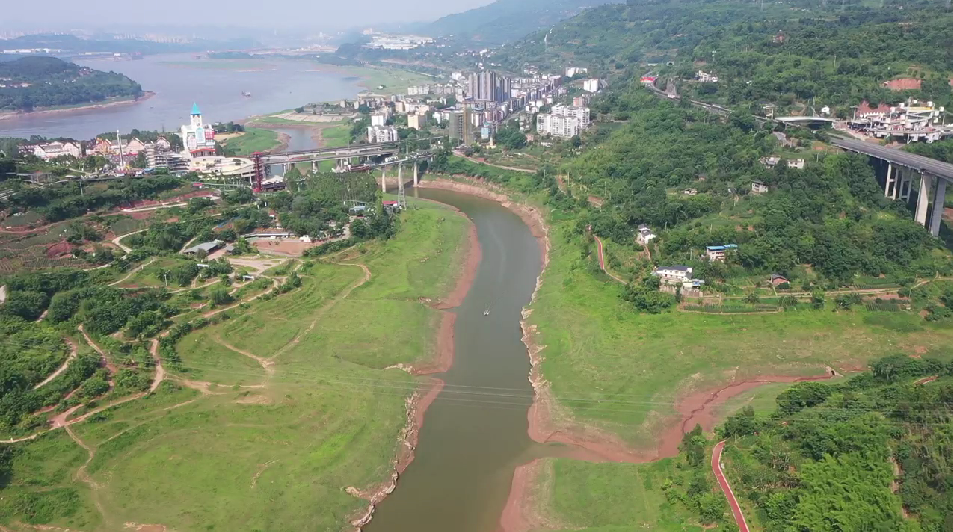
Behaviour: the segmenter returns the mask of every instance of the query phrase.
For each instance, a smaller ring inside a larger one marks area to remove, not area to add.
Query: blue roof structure
[[[734,244],[727,244],[725,245],[708,246],[705,248],[709,251],[723,251],[731,249],[735,249],[739,247]]]
[[[191,110],[191,115],[201,115],[201,113],[197,104],[198,103],[193,103],[192,112]]]

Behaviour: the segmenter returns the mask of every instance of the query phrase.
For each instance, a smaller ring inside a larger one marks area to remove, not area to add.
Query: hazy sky
[[[46,0],[42,1],[42,14],[38,13],[36,3],[10,0],[2,2],[2,24],[5,29],[33,30],[38,29],[77,29],[112,26],[116,24],[170,24],[194,26],[235,26],[269,28],[291,27],[320,29],[362,27],[389,22],[429,21],[444,15],[491,3],[492,0],[230,0],[161,0],[157,2]]]

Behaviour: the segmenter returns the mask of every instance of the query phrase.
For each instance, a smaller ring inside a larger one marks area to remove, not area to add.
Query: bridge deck
[[[831,144],[847,150],[865,154],[896,164],[917,170],[953,182],[953,164],[910,153],[894,148],[890,148],[872,143],[854,139],[832,138]]]

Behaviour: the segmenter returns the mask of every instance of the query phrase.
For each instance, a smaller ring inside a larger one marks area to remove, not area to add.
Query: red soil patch
[[[430,363],[418,365],[413,367],[411,372],[416,375],[427,375],[447,372],[452,366],[455,352],[454,343],[456,314],[449,312],[442,312],[441,320],[439,325],[436,346],[436,359]]]
[[[319,244],[312,242],[313,243],[302,242],[298,240],[257,240],[252,243],[257,249],[270,253],[273,253],[290,256],[299,257],[308,249]]]
[[[922,80],[913,78],[901,78],[882,83],[883,86],[888,89],[897,91],[902,90],[918,90],[921,88]]]
[[[436,399],[444,387],[445,383],[441,380],[436,378],[432,378],[430,388],[421,396],[416,399],[408,410],[408,416],[410,420],[411,429],[406,433],[403,439],[404,445],[398,453],[396,467],[398,474],[402,474],[414,459],[414,450],[418,442],[419,436],[419,432],[423,425],[426,411],[429,407]]]
[[[525,516],[527,512],[524,508],[530,489],[533,485],[539,469],[539,459],[517,467],[514,473],[508,498],[500,520],[500,532],[520,532],[535,528]]]
[[[440,301],[436,308],[443,310],[457,307],[462,303],[473,284],[476,276],[478,267],[482,259],[482,251],[478,240],[476,227],[470,222],[468,234],[467,252],[462,265],[462,271],[456,285],[447,296]],[[464,214],[458,212],[462,216]]]

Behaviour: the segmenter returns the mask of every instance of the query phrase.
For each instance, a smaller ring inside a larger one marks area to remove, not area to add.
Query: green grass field
[[[669,501],[663,488],[666,483],[683,482],[687,474],[679,467],[677,459],[668,459],[646,464],[590,463],[567,459],[545,459],[542,464],[536,486],[547,486],[546,490],[535,494],[540,499],[540,506],[546,516],[557,529],[597,532],[617,532],[643,530],[670,532],[701,532],[705,530],[683,505]],[[706,475],[713,478],[709,470]]]
[[[430,203],[412,203],[417,207],[402,214],[397,236],[387,242],[368,242],[320,261],[300,260],[301,287],[269,300],[259,300],[227,313],[231,316],[183,337],[177,345],[181,368],[167,367],[171,375],[156,394],[110,409],[72,427],[78,437],[96,453],[86,469],[96,488],[72,479],[90,455],[60,430],[22,448],[27,454],[16,456],[8,490],[0,504],[0,523],[25,522],[87,530],[122,530],[126,523],[157,523],[175,530],[342,530],[368,503],[344,492],[349,485],[367,489],[390,477],[399,434],[406,421],[406,398],[421,385],[417,378],[397,369],[384,370],[391,364],[425,361],[433,356],[439,312],[421,303],[421,298],[439,298],[456,281],[469,222],[449,209]],[[268,370],[252,358],[224,346],[220,340],[258,356],[275,358]],[[181,385],[184,380],[209,382],[201,392]],[[372,275],[366,283],[363,269],[353,264],[366,264]]]
[[[565,244],[564,227],[554,227],[552,256],[530,320],[539,326],[544,357],[543,374],[553,385],[555,396],[580,400],[563,402],[577,420],[610,430],[635,445],[651,445],[660,427],[674,415],[674,400],[678,395],[760,375],[775,374],[820,375],[827,365],[843,370],[863,368],[868,360],[889,354],[942,351],[953,336],[953,329],[931,326],[914,313],[880,313],[857,310],[846,312],[800,310],[787,313],[739,316],[670,312],[657,315],[636,314],[620,296],[622,286],[612,281],[601,281],[592,275],[573,244]]]
[[[236,154],[242,156],[246,156],[258,151],[264,151],[272,149],[279,145],[278,135],[276,132],[266,129],[248,127],[243,135],[226,140],[225,145],[230,148],[235,150]]]
[[[539,328],[539,343],[544,346],[542,371],[563,408],[560,416],[614,433],[634,446],[653,448],[658,434],[675,418],[675,398],[692,391],[702,391],[760,375],[809,375],[822,373],[828,364],[842,372],[863,369],[871,359],[898,353],[932,355],[948,359],[953,332],[948,326],[932,326],[914,312],[871,312],[858,307],[851,311],[834,311],[831,306],[819,311],[803,309],[786,313],[755,315],[722,315],[670,312],[654,315],[636,314],[620,296],[623,286],[593,272],[591,262],[581,256],[577,238],[553,215],[551,259],[529,321]],[[608,531],[627,530],[699,530],[691,518],[672,509],[654,480],[664,479],[672,465],[671,459],[644,465],[586,463],[560,459],[547,467],[551,477],[536,481],[543,512],[568,529]],[[773,384],[750,390],[726,402],[715,411],[722,418],[749,404],[762,416],[774,409],[774,400],[789,384]]]

